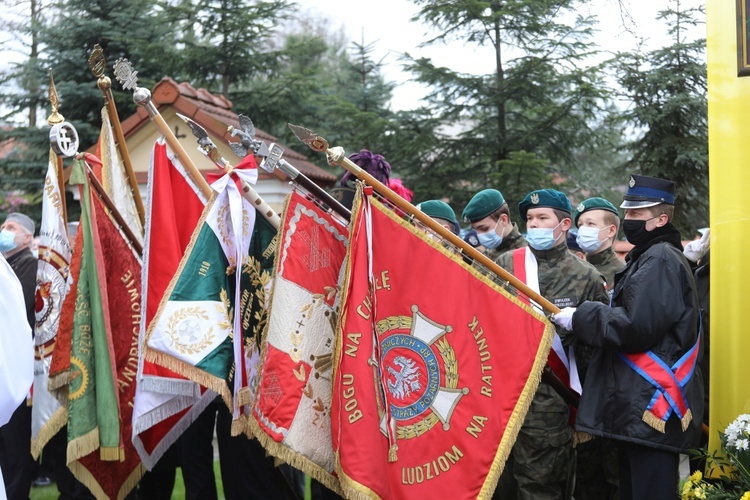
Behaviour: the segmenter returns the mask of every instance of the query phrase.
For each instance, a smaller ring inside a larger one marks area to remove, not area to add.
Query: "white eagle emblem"
[[[387,380],[388,389],[392,396],[397,399],[403,399],[408,396],[414,391],[420,390],[421,386],[419,379],[419,369],[414,360],[401,356],[395,356],[393,363],[401,367],[400,372],[389,366],[387,367],[388,373],[396,379],[393,383],[390,378]]]

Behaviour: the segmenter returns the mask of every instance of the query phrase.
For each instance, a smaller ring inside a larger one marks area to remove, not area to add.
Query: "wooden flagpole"
[[[381,195],[400,209],[409,214],[440,236],[454,245],[471,258],[479,262],[546,310],[551,313],[559,313],[560,309],[480,252],[464,241],[458,236],[443,227],[350,160],[346,157],[344,149],[340,147],[329,148],[328,141],[306,128],[290,124],[288,125],[298,139],[306,144],[315,151],[326,153],[327,159],[330,165],[338,165],[343,167],[375,189]],[[577,407],[581,397],[561,381],[547,363],[543,372],[543,378],[548,383],[571,405]]]
[[[121,125],[111,89],[111,80],[103,74],[107,63],[100,45],[96,44],[88,61],[93,74],[97,79],[97,86],[101,91],[109,113],[111,125],[115,135],[116,145],[124,164],[126,174],[132,195],[134,199],[139,218],[142,226],[145,226],[145,211],[129,153],[122,130]]]

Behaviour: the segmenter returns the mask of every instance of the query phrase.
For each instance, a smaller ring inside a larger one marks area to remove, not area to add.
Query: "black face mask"
[[[629,243],[638,246],[649,241],[653,236],[653,232],[646,230],[645,224],[656,216],[646,220],[624,219],[622,225],[624,233]]]

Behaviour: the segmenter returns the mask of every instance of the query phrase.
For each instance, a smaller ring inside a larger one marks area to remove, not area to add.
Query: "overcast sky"
[[[463,72],[488,73],[493,71],[494,57],[490,49],[456,43],[449,46],[436,45],[428,49],[418,49],[417,45],[426,39],[426,27],[408,20],[417,13],[417,6],[409,0],[296,0],[303,12],[314,12],[328,19],[332,30],[343,30],[351,40],[367,44],[374,43],[374,60],[385,58],[387,79],[397,83],[392,104],[395,109],[409,109],[415,107],[424,90],[416,84],[408,82],[410,75],[400,70],[399,56],[405,52],[415,55],[430,57],[437,65]],[[578,12],[583,15],[588,14],[596,15],[599,20],[598,33],[595,40],[604,50],[613,51],[633,50],[640,38],[648,39],[648,48],[655,48],[667,44],[666,27],[663,22],[656,21],[657,13],[671,4],[666,0],[621,0],[626,12],[621,11],[618,0],[589,0]],[[702,0],[682,0],[682,7],[701,5]],[[705,27],[701,26],[695,37],[705,37]]]

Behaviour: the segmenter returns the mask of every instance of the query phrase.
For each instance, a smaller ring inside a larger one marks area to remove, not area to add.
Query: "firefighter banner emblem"
[[[450,418],[461,397],[469,392],[468,387],[458,388],[458,370],[455,352],[450,344],[446,335],[452,331],[452,327],[436,323],[419,312],[418,305],[411,308],[413,317],[391,317],[379,322],[376,326],[380,340],[381,357],[385,372],[386,386],[390,399],[390,413],[396,424],[397,439],[407,439],[416,437],[440,422],[446,431],[450,426]],[[387,431],[384,408],[380,407],[381,425],[384,435]]]

